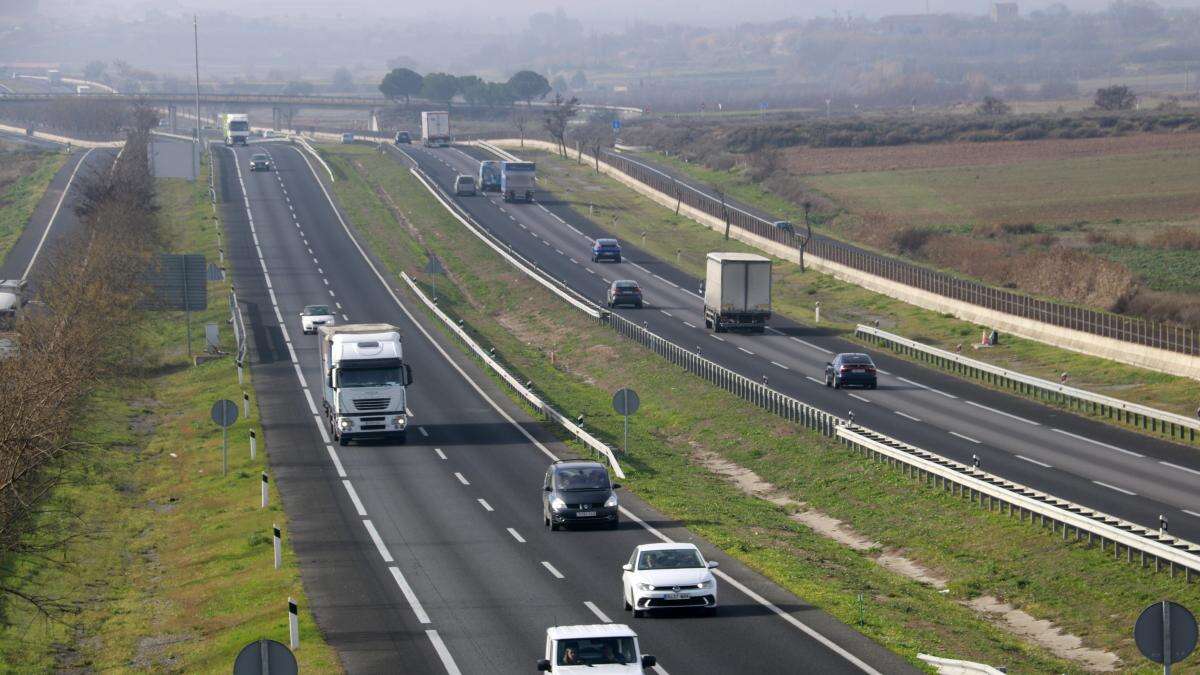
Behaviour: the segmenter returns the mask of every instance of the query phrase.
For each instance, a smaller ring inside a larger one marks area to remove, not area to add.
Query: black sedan
[[[871,389],[875,389],[877,385],[877,369],[871,358],[867,354],[855,353],[843,353],[837,355],[832,361],[826,364],[825,379],[826,386],[837,388],[848,386],[860,386]]]
[[[622,305],[634,307],[639,309],[643,307],[643,297],[642,290],[636,281],[628,280],[616,280],[611,283],[607,293],[607,303],[608,307],[613,308]]]

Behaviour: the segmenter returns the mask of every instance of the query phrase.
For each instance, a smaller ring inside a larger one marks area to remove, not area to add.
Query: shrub
[[[908,255],[918,254],[924,246],[930,241],[934,234],[931,229],[911,226],[899,230],[891,234],[892,244],[898,252]]]

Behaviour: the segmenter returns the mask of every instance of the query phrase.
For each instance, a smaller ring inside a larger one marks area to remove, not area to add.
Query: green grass
[[[1139,275],[1151,289],[1160,291],[1193,292],[1200,290],[1200,250],[1165,250],[1156,248],[1106,245],[1093,249],[1097,254],[1121,263]]]
[[[53,554],[53,565],[32,557],[17,561],[15,573],[2,582],[52,595],[73,609],[49,622],[27,605],[9,603],[0,630],[0,672],[44,672],[76,668],[91,671],[228,672],[240,647],[264,636],[288,644],[287,597],[300,603],[301,647],[296,653],[302,672],[339,672],[337,656],[322,640],[308,607],[278,494],[272,486],[270,509],[259,509],[260,474],[267,466],[259,421],[240,419],[229,431],[229,474],[222,477],[221,434],[208,416],[212,403],[221,397],[240,402],[242,394],[230,356],[192,368],[187,365],[183,316],[177,312],[147,316],[140,330],[138,349],[147,356],[131,361],[128,376],[96,392],[77,434],[84,447],[63,462],[64,484],[51,495],[46,523],[72,512],[79,537]],[[162,214],[175,250],[217,256],[216,225],[205,193],[186,181],[163,179],[158,182]],[[222,348],[231,352],[234,340],[228,325],[228,282],[209,283],[209,309],[193,314],[194,347],[203,348],[203,323],[215,323],[221,328]],[[274,571],[271,532],[273,522],[284,531],[284,568]],[[258,458],[248,457],[248,431],[259,431]],[[247,380],[253,410],[257,401]]]
[[[66,161],[67,155],[54,153],[6,151],[0,150],[0,219],[0,261],[3,261],[17,241],[54,176]],[[11,183],[6,183],[5,175],[13,179]]]
[[[1056,381],[1064,369],[1075,386],[1189,416],[1196,410],[1195,381],[1080,354],[1034,341],[1005,335],[998,347],[974,351],[969,345],[979,341],[983,327],[916,307],[811,270],[802,273],[794,263],[775,260],[773,305],[777,311],[814,329],[853,338],[854,326],[879,321],[880,328],[951,351],[960,343],[970,357],[1038,377]],[[705,254],[718,250],[762,253],[754,248],[684,218],[589,168],[542,153],[522,150],[521,154],[539,162],[539,181],[558,198],[571,202],[582,217],[587,217],[589,203],[598,207],[593,220],[621,239],[631,241],[663,260],[672,261],[690,275],[703,276]],[[674,165],[704,182],[719,178],[732,196],[739,177],[678,162]],[[779,214],[774,196],[753,197],[757,187],[743,184],[737,197]],[[814,305],[819,301],[822,307],[822,324],[813,325]]]
[[[1129,627],[1143,605],[1166,595],[1191,605],[1200,605],[1200,589],[1111,560],[1098,550],[1062,543],[1057,536],[976,508],[936,490],[920,487],[889,468],[866,460],[713,387],[589,321],[506,264],[453,220],[401,166],[364,148],[333,146],[322,151],[341,176],[334,190],[351,219],[391,274],[406,271],[424,283],[425,250],[434,252],[449,271],[438,283],[439,305],[464,324],[562,412],[585,415],[589,429],[619,447],[622,419],[611,412],[610,392],[624,385],[638,389],[644,405],[633,419],[631,453],[622,457],[631,490],[665,513],[800,596],[911,659],[920,651],[1008,665],[1019,672],[1064,672],[1081,670],[1003,632],[961,605],[959,600],[990,592],[1083,636],[1087,643],[1116,650],[1133,667],[1143,663],[1131,643]],[[881,569],[869,556],[837,544],[792,521],[785,510],[740,492],[696,461],[699,452],[713,452],[751,468],[806,504],[847,522],[888,549],[896,549],[953,580],[945,595]]]

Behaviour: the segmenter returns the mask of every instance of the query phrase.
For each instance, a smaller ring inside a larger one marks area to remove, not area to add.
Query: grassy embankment
[[[0,262],[4,259],[16,242],[37,205],[42,198],[54,176],[67,160],[66,154],[10,149],[0,146]]]
[[[5,609],[0,634],[0,670],[15,672],[61,671],[228,672],[240,647],[262,637],[288,643],[287,598],[292,595],[300,603],[301,647],[296,653],[303,672],[335,672],[341,669],[334,652],[324,644],[306,604],[296,559],[289,545],[287,521],[273,485],[269,509],[260,509],[260,473],[265,467],[265,449],[256,414],[230,428],[229,475],[222,477],[221,434],[208,415],[211,405],[221,397],[240,403],[242,394],[230,356],[192,368],[186,364],[184,318],[180,312],[147,315],[126,377],[96,392],[76,434],[82,448],[62,463],[63,483],[51,496],[44,518],[74,517],[76,538],[43,560],[33,555],[12,562],[13,573],[1,583],[50,596],[69,611],[48,621],[29,606],[14,600]],[[179,252],[203,252],[209,260],[217,260],[217,234],[206,192],[183,180],[159,179],[158,196],[168,240]],[[223,351],[235,350],[228,319],[228,281],[209,283],[209,309],[193,314],[193,347],[204,349],[203,324],[214,323],[220,327]],[[284,531],[283,569],[274,570],[271,526],[276,522]],[[258,459],[249,459],[248,431],[259,431]]]
[[[888,468],[863,459],[685,374],[651,353],[592,323],[502,261],[442,209],[404,168],[364,147],[332,146],[322,150],[339,177],[334,190],[351,219],[392,274],[406,271],[422,280],[427,250],[437,255],[449,271],[438,283],[439,305],[465,324],[556,406],[570,415],[584,414],[590,429],[619,446],[622,420],[610,411],[610,391],[629,385],[640,392],[644,406],[633,420],[633,447],[623,461],[630,473],[629,488],[665,513],[812,603],[910,658],[923,651],[1008,665],[1025,672],[1066,672],[1080,669],[995,627],[959,602],[985,594],[1000,597],[1083,637],[1088,644],[1116,650],[1127,664],[1140,664],[1128,631],[1139,610],[1154,599],[1169,596],[1200,605],[1200,589],[1108,559],[1108,555],[978,508],[936,490],[919,487]],[[711,453],[753,470],[808,507],[839,518],[880,544],[879,548],[857,553],[791,520],[789,510],[747,495],[707,468],[702,458]],[[872,560],[883,550],[904,554],[950,580],[947,594],[884,570]]]
[[[967,356],[1054,381],[1066,370],[1072,385],[1190,416],[1197,405],[1194,381],[1085,355],[1012,336],[1002,336],[1001,345],[986,350],[971,350],[970,345],[979,341],[982,327],[949,316],[925,310],[811,270],[801,273],[796,264],[775,265],[773,302],[778,311],[797,321],[812,325],[814,303],[820,301],[822,308],[820,330],[833,332],[852,339],[855,325],[878,320],[882,328],[925,343],[951,350],[961,343]],[[539,181],[558,198],[570,202],[584,218],[589,204],[597,205],[594,221],[620,238],[635,243],[662,260],[678,261],[677,266],[689,274],[701,277],[706,253],[717,250],[762,252],[736,240],[725,241],[722,235],[685,217],[679,216],[611,179],[582,166],[541,153],[525,151],[521,154],[539,162]],[[794,207],[756,185],[738,181],[733,175],[678,163],[700,180],[723,184],[729,195],[795,219]]]

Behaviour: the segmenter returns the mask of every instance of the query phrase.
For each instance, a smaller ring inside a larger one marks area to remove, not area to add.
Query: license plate
[[[594,511],[580,511],[576,513],[577,517],[594,517],[597,513]]]
[[[676,593],[667,593],[664,597],[669,600],[678,600],[684,597],[682,594]]]
[[[861,373],[866,373],[865,369],[857,368],[853,369],[852,368],[852,372]]]

